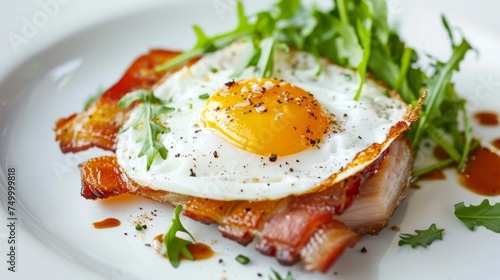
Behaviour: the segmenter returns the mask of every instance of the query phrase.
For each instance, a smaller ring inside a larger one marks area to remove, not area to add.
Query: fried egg
[[[412,108],[395,96],[390,97],[387,89],[370,79],[365,82],[359,100],[353,100],[360,82],[358,75],[352,70],[334,65],[325,60],[321,61],[321,72],[313,55],[297,51],[279,51],[275,54],[273,78],[255,78],[255,67],[248,67],[238,77],[233,76],[244,51],[244,45],[239,43],[206,55],[193,65],[185,67],[168,77],[154,89],[155,96],[169,102],[167,106],[175,108],[174,112],[164,115],[159,121],[170,128],[170,133],[162,134],[160,140],[168,151],[167,160],[157,156],[147,172],[145,156],[138,157],[142,144],[137,142],[140,133],[134,129],[128,129],[118,135],[116,152],[118,163],[129,177],[137,183],[153,189],[218,200],[257,200],[276,199],[320,190],[343,180],[361,171],[378,157],[403,130],[408,129],[411,119]],[[134,122],[140,111],[140,105],[132,111],[128,122]]]

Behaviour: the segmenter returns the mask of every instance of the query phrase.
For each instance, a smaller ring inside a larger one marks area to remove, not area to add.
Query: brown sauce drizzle
[[[483,112],[478,112],[474,114],[474,118],[482,125],[487,126],[495,126],[499,124],[498,114],[494,112],[481,111]]]
[[[480,146],[470,153],[464,169],[459,174],[459,180],[461,184],[469,190],[480,195],[491,196],[500,195],[500,156],[496,153],[484,147]],[[442,180],[447,178],[442,169],[436,169],[419,177],[416,182],[423,180]],[[433,156],[438,160],[443,160],[449,158],[445,150],[438,146],[433,149]],[[500,139],[492,140],[492,144],[495,148],[500,149]],[[450,165],[444,168],[448,168],[454,165]]]
[[[495,148],[500,150],[500,138],[496,139],[495,139],[491,142],[492,144]]]
[[[446,175],[444,174],[443,169],[439,168],[441,169],[436,169],[422,175],[418,177],[417,182],[425,180],[442,180],[446,179]],[[433,157],[437,160],[444,160],[449,158],[449,156],[445,150],[440,146],[436,146],[433,150]],[[421,187],[413,183],[417,186],[410,186],[413,188],[418,189]]]
[[[460,175],[460,182],[468,189],[478,194],[489,196],[500,195],[500,156],[494,152],[484,147],[480,147],[471,152],[471,153],[464,169]]]
[[[410,186],[410,188],[418,190],[419,189],[421,189],[421,186],[420,185],[415,183],[411,183]]]
[[[442,169],[435,169],[418,177],[418,181],[425,180],[442,180],[446,179],[446,175],[444,173]]]
[[[117,227],[121,225],[121,223],[118,219],[112,218],[108,218],[101,221],[92,223],[92,226],[96,229],[103,229]]]
[[[436,146],[433,150],[433,156],[438,160],[444,160],[449,158],[450,157],[446,151],[440,146]]]
[[[195,261],[198,260],[202,260],[211,258],[215,253],[211,248],[211,247],[203,243],[193,243],[195,244],[191,244],[187,245],[187,249],[190,251],[193,256]],[[155,250],[159,253],[160,253],[163,241],[163,236],[164,235],[160,234],[153,239],[154,245]],[[181,260],[186,260],[187,258],[182,255],[181,256]],[[168,257],[165,252],[165,254],[161,255],[167,258],[169,258]]]

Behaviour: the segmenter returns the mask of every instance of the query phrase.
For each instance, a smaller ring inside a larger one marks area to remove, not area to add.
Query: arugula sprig
[[[476,226],[483,226],[488,229],[496,233],[500,233],[500,203],[497,203],[491,206],[488,199],[484,199],[479,205],[475,205],[465,206],[464,202],[461,202],[454,205],[455,210],[454,212],[455,216],[463,222],[470,230],[474,230]]]
[[[250,261],[251,260],[247,257],[241,254],[239,254],[239,255],[235,257],[235,260],[244,265],[248,264]]]
[[[234,76],[238,76],[247,66],[255,66],[256,74],[262,77],[270,77],[273,73],[273,59],[275,50],[280,49],[288,50],[288,47],[308,51],[316,56],[319,62],[319,56],[331,58],[339,64],[359,69],[360,78],[364,81],[370,55],[371,30],[372,22],[372,6],[370,2],[365,0],[357,1],[360,6],[349,10],[347,5],[343,6],[341,13],[347,16],[341,20],[336,19],[334,14],[339,11],[325,12],[315,8],[309,9],[301,6],[300,0],[280,0],[267,11],[260,12],[254,15],[246,15],[242,3],[238,0],[237,7],[238,25],[234,30],[213,36],[207,36],[198,25],[193,27],[197,40],[192,49],[156,68],[157,71],[164,71],[200,55],[211,52],[224,47],[236,41],[244,41],[247,45],[245,54],[237,67]],[[357,96],[358,97],[363,83],[361,82]]]
[[[182,211],[182,206],[178,204],[174,210],[174,216],[172,219],[172,224],[170,228],[163,238],[163,242],[162,249],[160,253],[163,255],[167,255],[170,262],[173,267],[177,268],[180,263],[180,259],[181,255],[191,260],[195,260],[192,254],[186,246],[194,243],[195,241],[194,237],[185,229],[180,220],[179,216]],[[192,241],[182,239],[177,236],[177,232],[183,232],[187,234],[191,237]]]
[[[284,277],[279,274],[278,272],[273,269],[271,269],[273,275],[269,276],[269,280],[294,280],[294,279],[290,271],[287,272],[287,273]]]
[[[427,247],[436,240],[442,240],[442,234],[444,231],[444,229],[438,229],[436,224],[432,224],[428,229],[424,230],[415,230],[416,234],[410,234],[406,233],[400,234],[400,240],[398,246],[409,245],[413,248],[420,246],[425,248]]]
[[[419,113],[420,119],[407,134],[414,150],[418,152],[423,140],[429,138],[437,145],[444,147],[451,158],[416,171],[414,175],[420,175],[454,162],[462,169],[469,153],[474,145],[464,99],[456,94],[451,78],[468,51],[472,49],[471,45],[464,39],[457,41],[446,19],[442,17],[443,26],[448,32],[452,45],[452,53],[448,62],[435,59],[431,72],[417,66],[418,57],[417,52],[405,43],[394,30],[390,29],[387,20],[387,6],[385,0],[332,0],[334,4],[332,10],[323,10],[315,6],[309,7],[302,6],[300,0],[280,0],[268,10],[259,12],[253,15],[246,15],[242,3],[238,1],[237,8],[238,25],[231,31],[213,36],[207,36],[198,25],[193,28],[198,39],[193,48],[156,69],[162,71],[168,69],[194,57],[220,49],[235,41],[242,41],[245,45],[242,56],[233,75],[238,76],[249,66],[255,66],[256,75],[266,77],[273,75],[274,52],[279,49],[283,50],[294,49],[305,51],[314,55],[319,63],[321,56],[337,64],[357,70],[360,83],[354,99],[360,98],[367,71],[372,73],[376,79],[385,82],[388,87],[398,91],[405,102],[416,106],[419,98],[426,88],[428,92],[422,108]],[[322,69],[318,62],[318,74]]]
[[[460,44],[455,44],[455,39],[446,18],[442,16],[442,21],[449,35],[452,45],[453,52],[451,58],[446,62],[436,61],[435,73],[430,78],[426,79],[427,86],[429,94],[424,103],[423,109],[420,113],[420,119],[411,133],[413,142],[412,146],[416,150],[425,136],[429,137],[438,145],[443,147],[453,161],[458,164],[458,170],[463,169],[467,156],[471,150],[472,140],[472,129],[470,125],[465,106],[465,99],[458,97],[451,82],[451,78],[453,71],[459,70],[459,64],[464,58],[466,53],[473,48],[464,38]],[[459,119],[462,118],[464,128],[461,130],[459,126]]]
[[[157,67],[155,70],[159,72],[167,70],[201,55],[205,53],[208,53],[224,47],[235,41],[247,36],[251,33],[253,27],[249,22],[244,12],[242,3],[238,2],[237,6],[238,18],[239,22],[237,26],[234,30],[214,36],[210,37],[206,35],[199,25],[193,25],[193,30],[197,37],[197,41],[192,49],[179,55],[171,60],[168,61],[164,64]]]
[[[147,164],[146,169],[149,170],[154,158],[158,153],[164,159],[166,159],[168,152],[164,145],[159,140],[161,134],[170,132],[170,128],[157,121],[161,115],[174,111],[174,109],[166,106],[162,100],[154,96],[153,91],[143,90],[137,90],[127,94],[118,102],[118,107],[122,109],[130,107],[134,102],[138,101],[142,102],[142,106],[141,111],[133,123],[128,127],[123,130],[127,130],[131,127],[141,132],[141,134],[136,141],[136,143],[142,142],[142,148],[138,155],[140,157],[146,155],[147,159]]]

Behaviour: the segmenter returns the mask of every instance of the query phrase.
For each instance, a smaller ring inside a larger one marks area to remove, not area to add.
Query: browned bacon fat
[[[138,58],[129,68],[121,79],[113,86],[105,92],[93,103],[84,111],[59,120],[56,124],[55,130],[56,134],[56,140],[59,141],[61,150],[65,153],[82,151],[92,147],[98,147],[107,150],[115,151],[116,135],[126,120],[129,109],[122,110],[118,108],[117,103],[128,92],[139,89],[151,89],[160,79],[169,74],[164,72],[159,73],[155,71],[155,67],[165,62],[178,54],[178,52],[167,51],[163,50],[153,50],[148,53]]]

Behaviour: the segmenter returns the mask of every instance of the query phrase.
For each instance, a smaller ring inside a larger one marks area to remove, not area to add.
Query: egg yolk
[[[235,82],[228,82],[225,86],[210,97],[204,107],[201,118],[204,126],[218,131],[227,141],[240,148],[253,153],[268,156],[283,156],[293,154],[319,145],[331,122],[331,118],[323,109],[313,95],[296,86],[283,81],[272,79],[251,79]]]

